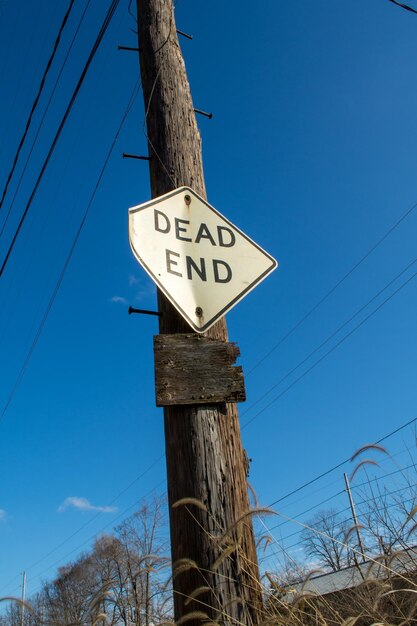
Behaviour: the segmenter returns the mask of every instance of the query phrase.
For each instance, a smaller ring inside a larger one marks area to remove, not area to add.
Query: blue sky
[[[262,504],[269,504],[417,415],[415,378],[417,279],[412,280],[298,382],[298,377],[417,271],[416,263],[298,370],[276,384],[415,259],[416,208],[284,342],[280,341],[358,262],[417,201],[417,125],[414,112],[417,107],[417,17],[384,0],[325,0],[296,2],[265,0],[259,3],[177,0],[177,28],[194,35],[193,41],[181,40],[196,107],[213,113],[213,120],[199,117],[209,202],[279,261],[280,267],[228,314],[229,337],[240,345],[248,398],[240,408],[243,427],[244,446],[253,460],[250,479]],[[113,527],[145,494],[164,491],[165,469],[162,412],[154,403],[152,336],[158,332],[156,318],[126,315],[128,305],[152,309],[156,306],[155,288],[130,252],[127,234],[127,209],[150,199],[147,163],[120,158],[123,151],[146,155],[141,92],[136,99],[111,156],[55,302],[19,384],[19,376],[138,77],[137,54],[117,51],[117,45],[135,46],[135,23],[122,0],[84,83],[38,191],[5,272],[0,279],[0,510],[0,594],[19,593],[19,572],[28,570],[28,593],[89,545],[94,534]],[[67,2],[14,3],[4,0],[0,5],[0,189],[5,181]],[[0,245],[2,259],[110,2],[92,3],[88,8],[16,196]],[[86,2],[76,1],[0,216],[0,227],[9,208],[45,106]],[[295,498],[289,514],[295,515],[341,488],[342,469]],[[393,455],[401,455],[413,436],[407,428],[386,442]]]

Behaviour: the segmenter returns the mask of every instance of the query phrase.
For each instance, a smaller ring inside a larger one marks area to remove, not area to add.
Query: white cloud
[[[127,304],[127,302],[126,298],[119,296],[112,296],[114,297],[110,298],[110,301],[114,303],[118,303]]]
[[[139,283],[139,278],[138,278],[132,274],[130,274],[128,278],[128,282],[129,286],[133,286]]]
[[[6,517],[6,511],[2,509],[0,509],[0,521],[5,519]]]
[[[117,511],[117,507],[107,506],[97,506],[90,503],[88,499],[81,497],[71,496],[66,498],[62,504],[58,509],[59,512],[63,512],[69,508],[74,508],[79,510],[88,511],[95,511],[105,513],[113,513]]]

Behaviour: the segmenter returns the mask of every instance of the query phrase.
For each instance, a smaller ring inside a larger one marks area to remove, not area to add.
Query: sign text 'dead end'
[[[208,329],[271,272],[277,267],[277,261],[267,253],[189,187],[182,187],[153,200],[129,209],[129,236],[130,244],[136,258],[161,290],[195,331],[201,333]]]

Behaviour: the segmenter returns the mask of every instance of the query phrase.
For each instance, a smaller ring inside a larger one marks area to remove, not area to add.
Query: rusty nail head
[[[196,307],[195,313],[197,317],[202,317],[203,313],[203,311],[201,307]]]
[[[184,196],[184,199],[187,206],[190,206],[191,202],[191,198],[188,194]]]

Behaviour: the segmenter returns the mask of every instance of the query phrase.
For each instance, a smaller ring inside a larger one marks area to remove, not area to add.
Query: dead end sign
[[[159,288],[196,332],[203,333],[209,328],[277,267],[277,261],[248,237],[189,187],[182,187],[152,200],[129,209],[129,239],[134,255]]]

